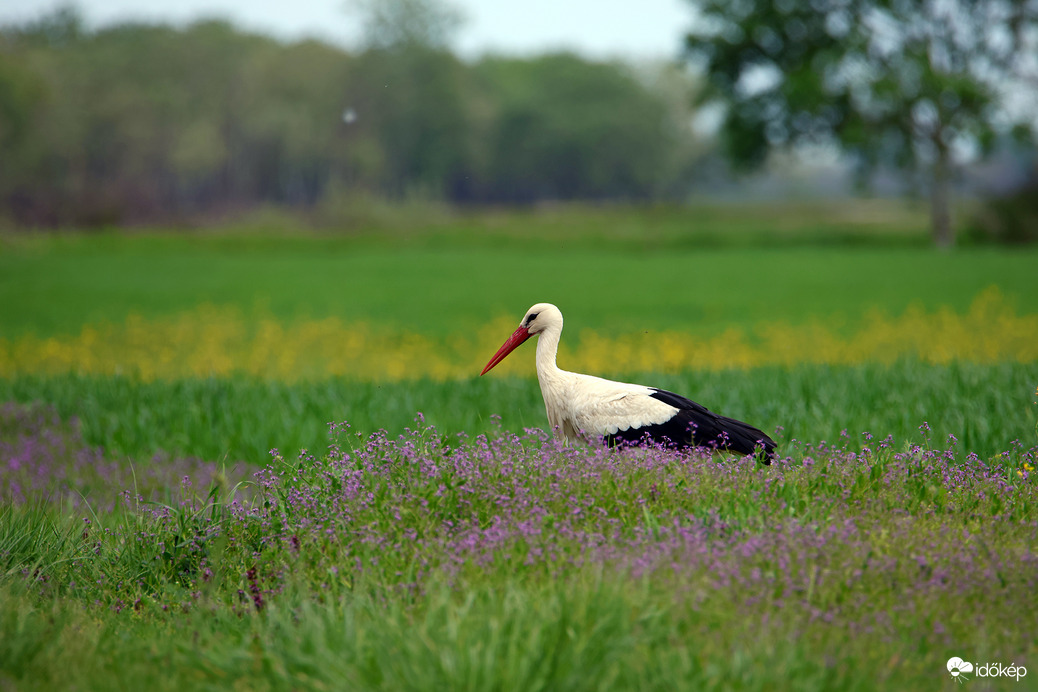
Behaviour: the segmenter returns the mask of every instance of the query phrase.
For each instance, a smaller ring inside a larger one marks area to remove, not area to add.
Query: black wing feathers
[[[655,389],[651,396],[679,410],[671,419],[661,424],[620,431],[607,437],[611,445],[619,441],[636,443],[647,437],[659,443],[681,447],[696,446],[715,447],[742,454],[753,454],[763,449],[766,462],[775,456],[776,443],[762,431],[744,422],[713,413],[705,407],[684,397],[665,390]]]

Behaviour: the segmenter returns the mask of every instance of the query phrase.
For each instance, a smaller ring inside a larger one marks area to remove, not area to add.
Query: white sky
[[[465,18],[455,48],[464,56],[477,56],[485,52],[525,55],[560,49],[571,49],[591,58],[669,59],[678,56],[682,37],[693,15],[688,0],[458,0],[451,0]],[[224,18],[243,29],[269,34],[286,40],[311,36],[349,47],[356,36],[356,28],[347,12],[345,0],[79,0],[75,3],[91,28],[129,20],[183,24],[202,18]],[[24,22],[67,4],[68,0],[0,0],[0,23]]]

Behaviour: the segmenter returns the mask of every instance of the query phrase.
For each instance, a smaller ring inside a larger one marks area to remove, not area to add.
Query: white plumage
[[[637,443],[647,438],[659,443],[680,447],[707,445],[747,454],[763,450],[768,458],[773,455],[775,443],[761,431],[739,421],[715,414],[698,404],[673,393],[643,385],[624,383],[563,370],[555,363],[563,325],[563,315],[557,307],[549,303],[537,303],[528,310],[520,325],[488,363],[481,374],[485,374],[528,338],[537,334],[536,369],[549,423],[557,435],[569,441],[603,436],[610,445],[618,442]]]

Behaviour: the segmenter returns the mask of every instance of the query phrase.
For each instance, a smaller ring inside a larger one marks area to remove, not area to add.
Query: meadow
[[[926,247],[911,209],[868,206],[847,208],[642,210],[598,208],[431,218],[424,227],[357,235],[251,230],[2,236],[0,252],[0,689],[131,689],[939,689],[957,684],[944,666],[949,657],[1035,668],[1038,423],[1038,251],[975,247],[940,253]],[[548,434],[529,345],[484,378],[476,375],[532,302],[555,301],[567,315],[561,366],[666,387],[775,433],[781,459],[769,468],[735,456],[558,446]],[[968,680],[979,689],[1029,689],[1038,671],[1018,678]]]

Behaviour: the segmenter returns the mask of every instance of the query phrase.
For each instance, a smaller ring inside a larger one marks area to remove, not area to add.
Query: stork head
[[[553,327],[561,331],[563,323],[563,317],[561,312],[555,305],[548,303],[538,303],[529,308],[519,326],[489,361],[480,374],[483,375],[494,367],[516,348],[532,336]]]

